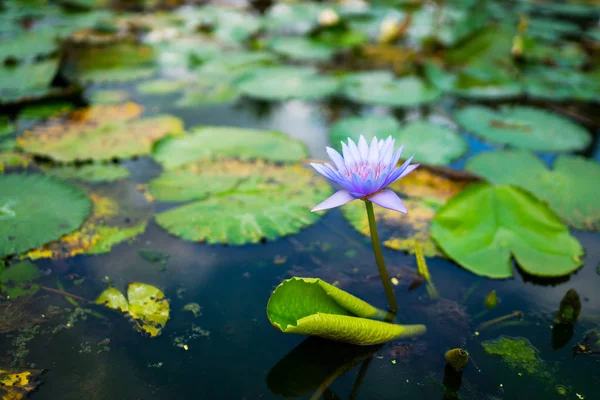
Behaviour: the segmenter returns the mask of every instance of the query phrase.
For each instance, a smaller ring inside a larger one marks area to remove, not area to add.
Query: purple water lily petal
[[[313,208],[311,211],[313,212],[332,208],[340,206],[349,202],[355,199],[350,193],[344,190],[340,190],[335,193],[327,199]]]
[[[369,197],[368,199],[374,203],[382,207],[396,211],[401,212],[406,214],[408,212],[404,204],[398,195],[394,192],[390,190],[384,190]]]
[[[395,142],[391,136],[384,140],[373,139],[369,144],[361,134],[357,144],[349,138],[347,143],[342,142],[342,154],[331,148],[327,148],[327,152],[333,164],[311,164],[317,171],[342,189],[325,201],[314,208],[313,211],[336,207],[355,199],[364,199],[368,197],[371,201],[381,206],[400,212],[407,213],[406,208],[399,197],[393,192],[389,190],[384,190],[388,185],[412,172],[419,164],[410,165],[414,156],[409,157],[400,167],[396,167],[402,153],[403,148],[401,145],[398,150],[394,152]]]

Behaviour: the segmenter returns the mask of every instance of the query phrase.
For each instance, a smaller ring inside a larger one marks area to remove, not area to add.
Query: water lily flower
[[[347,144],[342,142],[343,157],[335,150],[328,147],[327,152],[333,164],[322,164],[310,163],[313,168],[335,184],[343,188],[312,209],[312,212],[337,207],[356,199],[368,200],[382,207],[407,214],[407,209],[398,195],[385,187],[407,175],[420,165],[418,164],[410,164],[414,156],[409,157],[400,167],[396,167],[402,153],[403,145],[394,153],[395,141],[391,136],[384,140],[373,139],[370,146],[361,134],[357,145],[349,138]]]

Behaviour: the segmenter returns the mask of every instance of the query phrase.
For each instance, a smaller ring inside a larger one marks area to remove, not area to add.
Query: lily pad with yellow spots
[[[6,368],[0,367],[0,399],[5,400],[19,400],[24,398],[29,393],[35,390],[40,383],[39,378],[45,371],[41,369],[33,369],[29,370]]]
[[[45,123],[28,130],[17,140],[18,146],[28,153],[48,157],[60,162],[69,162],[85,160],[108,160],[118,158],[127,158],[143,155],[148,155],[154,142],[168,135],[179,135],[183,133],[183,124],[181,120],[169,115],[163,115],[141,118],[142,107],[134,103],[127,103],[123,105],[98,105],[57,116]]]
[[[331,190],[325,181],[300,165],[274,165],[263,161],[249,162],[229,160],[225,161],[202,161],[188,164],[182,167],[164,172],[161,176],[150,183],[150,192],[157,200],[169,202],[177,201],[190,203],[162,212],[156,216],[157,223],[172,234],[187,240],[223,244],[240,245],[274,239],[297,232],[301,229],[315,223],[321,216],[317,213],[311,213],[310,209],[329,195]]]
[[[437,211],[451,197],[461,191],[477,178],[466,175],[454,175],[442,169],[428,169],[424,167],[420,167],[404,178],[393,184],[391,188],[400,194],[408,210],[408,214],[403,214],[380,207],[374,207],[380,237],[386,247],[414,253],[415,242],[419,243],[425,256],[430,257],[443,254],[430,237],[430,224]],[[342,213],[355,229],[366,236],[370,236],[369,225],[365,208],[363,202],[352,202],[342,206]]]
[[[79,229],[39,248],[28,252],[26,256],[34,260],[42,258],[64,259],[81,254],[100,254],[109,252],[113,246],[133,239],[144,232],[152,210],[151,206],[142,194],[125,186],[107,188],[96,188],[88,194],[93,204],[92,212],[90,216]],[[134,204],[121,199],[135,199]],[[133,196],[139,196],[138,200]]]
[[[107,289],[96,299],[96,303],[104,305],[108,307],[128,314],[134,321],[137,329],[150,335],[150,337],[156,337],[160,335],[166,324],[169,318],[170,310],[170,306],[162,291],[151,285],[137,282],[129,285],[127,291],[128,301],[120,291],[113,287]]]

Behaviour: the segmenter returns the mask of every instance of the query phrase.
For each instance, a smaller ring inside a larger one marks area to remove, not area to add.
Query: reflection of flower
[[[383,207],[407,214],[407,209],[397,194],[390,190],[383,190],[386,186],[407,175],[416,168],[418,164],[409,165],[414,156],[410,157],[402,166],[396,167],[402,151],[402,146],[394,153],[395,142],[391,136],[384,140],[378,140],[374,137],[369,147],[362,134],[358,142],[358,147],[350,138],[347,145],[342,142],[343,158],[338,152],[331,148],[327,148],[328,154],[334,165],[328,164],[311,164],[318,172],[342,188],[326,200],[311,210],[316,211],[337,207],[356,199],[368,200]]]

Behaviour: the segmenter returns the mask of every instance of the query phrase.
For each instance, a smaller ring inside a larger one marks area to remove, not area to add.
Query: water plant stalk
[[[373,207],[373,203],[365,198],[366,207],[369,223],[371,239],[376,262],[382,282],[389,306],[390,311],[394,313],[398,312],[398,308],[395,295],[388,272],[387,271],[380,244],[377,230]]]

